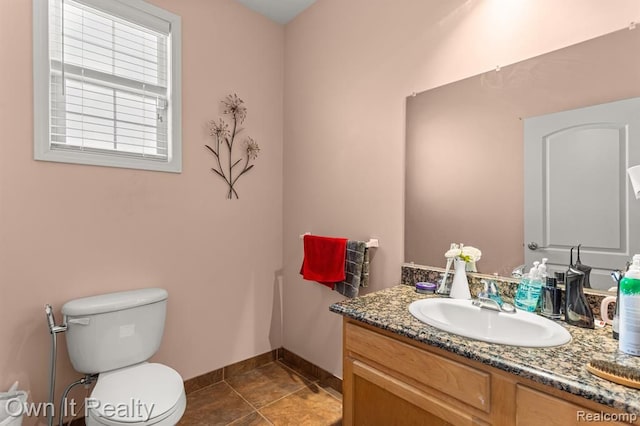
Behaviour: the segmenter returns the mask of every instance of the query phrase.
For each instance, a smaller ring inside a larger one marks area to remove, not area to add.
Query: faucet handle
[[[479,281],[483,284],[483,289],[478,293],[477,297],[480,298],[489,298],[489,286],[487,281],[483,279]]]
[[[490,299],[497,303],[500,307],[504,303],[500,295],[497,284],[494,280],[481,280],[484,286],[483,290],[478,294],[478,298],[485,298]]]
[[[483,285],[483,289],[481,293],[479,294],[484,294],[492,296],[496,296],[500,294],[499,293],[496,283],[492,280],[486,280],[484,279],[480,281]]]

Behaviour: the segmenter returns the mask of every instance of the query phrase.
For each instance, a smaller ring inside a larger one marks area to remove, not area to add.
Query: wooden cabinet
[[[562,425],[584,424],[589,415],[616,412],[608,407],[559,391],[428,345],[345,318],[344,333],[343,425],[373,426],[438,425]],[[600,422],[599,424],[625,424]]]
[[[536,426],[540,425],[551,426],[562,426],[588,422],[595,423],[594,417],[599,413],[581,406],[544,393],[517,383],[516,388],[516,426]],[[610,422],[607,424],[618,425],[622,425],[626,423],[614,422]]]

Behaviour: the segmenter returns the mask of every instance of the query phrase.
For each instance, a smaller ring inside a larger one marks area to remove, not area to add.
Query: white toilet
[[[145,362],[158,350],[163,334],[168,293],[165,289],[148,288],[82,298],[70,301],[63,305],[62,310],[67,327],[66,336],[69,356],[75,370],[84,374],[99,374],[95,387],[86,402],[85,421],[87,425],[132,426],[152,425],[161,426],[177,424],[186,409],[186,398],[182,378],[176,371],[162,364]]]

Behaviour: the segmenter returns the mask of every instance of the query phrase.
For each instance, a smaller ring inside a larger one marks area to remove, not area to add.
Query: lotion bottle
[[[633,262],[624,277],[620,282],[618,303],[620,304],[619,315],[619,348],[621,351],[631,355],[640,356],[640,255],[636,254],[633,258]]]

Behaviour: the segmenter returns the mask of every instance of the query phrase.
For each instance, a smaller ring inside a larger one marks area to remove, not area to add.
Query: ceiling
[[[317,0],[236,0],[236,1],[280,24],[285,24],[291,20],[301,12],[315,2]]]

